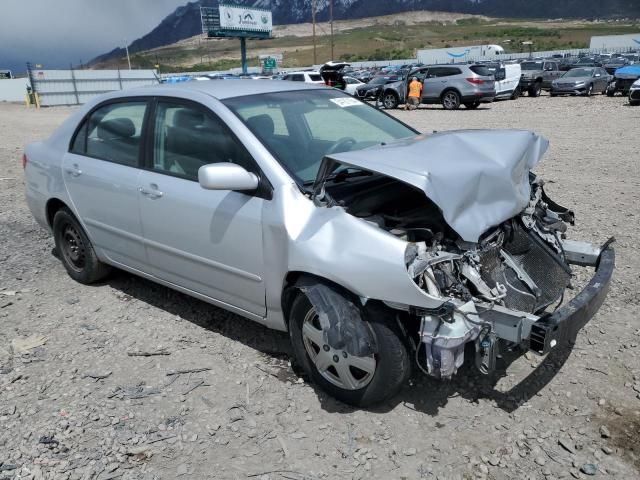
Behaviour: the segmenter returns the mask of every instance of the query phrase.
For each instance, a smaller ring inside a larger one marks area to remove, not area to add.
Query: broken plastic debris
[[[47,341],[47,337],[40,335],[33,335],[23,338],[16,338],[11,341],[11,346],[13,350],[14,354],[20,354],[25,353],[35,348],[45,345]]]

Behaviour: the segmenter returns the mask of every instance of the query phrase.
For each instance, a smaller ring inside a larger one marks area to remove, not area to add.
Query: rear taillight
[[[472,78],[466,78],[467,81],[473,84],[479,85],[485,83],[485,81],[481,79],[470,77]]]
[[[26,154],[23,154],[22,159],[22,163],[23,169],[25,169],[28,161]]]

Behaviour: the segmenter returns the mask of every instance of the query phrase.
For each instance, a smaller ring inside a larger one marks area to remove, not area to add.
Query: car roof
[[[212,80],[206,82],[200,81],[192,81],[173,84],[163,84],[119,91],[117,96],[125,97],[135,94],[166,96],[172,91],[178,93],[178,92],[187,93],[195,91],[203,93],[220,100],[236,97],[259,94],[291,91],[324,89],[329,87],[318,84],[307,84],[302,82],[284,81],[278,81],[263,79],[251,81],[247,79],[234,81]]]

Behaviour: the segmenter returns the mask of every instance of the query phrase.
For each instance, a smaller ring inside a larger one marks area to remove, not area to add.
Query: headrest
[[[204,113],[191,109],[183,108],[175,111],[173,121],[173,125],[178,127],[185,128],[192,128],[202,126],[204,122]]]
[[[135,126],[132,120],[128,118],[117,118],[105,121],[104,121],[99,124],[97,128],[97,134],[100,139],[104,140],[116,138],[129,138],[134,136],[136,132]]]
[[[257,135],[264,138],[274,135],[275,129],[273,120],[268,114],[262,114],[252,117],[247,120],[247,124],[250,129]]]

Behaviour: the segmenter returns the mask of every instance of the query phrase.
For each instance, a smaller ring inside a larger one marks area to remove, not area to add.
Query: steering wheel
[[[354,138],[350,137],[343,137],[337,141],[333,146],[329,148],[325,155],[329,155],[335,153],[349,150],[358,142]]]

